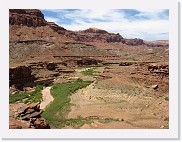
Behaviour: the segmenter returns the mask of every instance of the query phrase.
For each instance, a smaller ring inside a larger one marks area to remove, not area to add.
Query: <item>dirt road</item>
[[[54,99],[51,94],[50,91],[51,87],[47,87],[43,89],[42,92],[42,96],[43,100],[40,105],[40,109],[44,109],[43,110],[48,106],[46,105],[49,105]]]

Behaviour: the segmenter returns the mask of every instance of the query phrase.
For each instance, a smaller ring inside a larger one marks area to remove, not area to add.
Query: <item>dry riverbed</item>
[[[42,92],[42,102],[40,104],[40,109],[46,110],[45,109],[54,99],[51,94],[50,91],[51,87],[47,87],[43,89]]]

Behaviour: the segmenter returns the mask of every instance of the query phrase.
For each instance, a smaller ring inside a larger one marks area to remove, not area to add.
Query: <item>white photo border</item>
[[[64,138],[73,139],[78,139],[82,138],[87,139],[148,139],[179,139],[179,99],[178,68],[179,70],[178,63],[178,25],[178,2],[175,0],[116,0],[50,0],[45,0],[41,1],[33,0],[29,1],[21,0],[7,0],[0,6],[1,8],[0,17],[1,21],[0,26],[0,63],[1,67],[0,74],[1,97],[0,101],[1,109],[1,122],[2,139],[12,139],[16,138],[21,139],[31,138],[56,139],[66,139]],[[9,129],[9,64],[9,9],[169,9],[169,21],[170,25],[169,28],[169,99],[169,129],[43,129]]]

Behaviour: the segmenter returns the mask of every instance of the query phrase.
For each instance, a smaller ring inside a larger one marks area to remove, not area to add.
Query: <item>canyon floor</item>
[[[168,101],[165,99],[168,95],[164,93],[163,94],[159,93],[159,89],[152,88],[152,84],[145,83],[150,80],[151,82],[154,81],[154,78],[150,78],[144,75],[137,75],[132,71],[138,68],[134,65],[130,66],[124,66],[113,65],[105,67],[99,67],[95,69],[95,75],[89,79],[95,81],[85,88],[79,90],[71,95],[71,105],[72,103],[71,111],[68,115],[69,118],[73,118],[79,116],[84,117],[94,117],[99,118],[99,120],[95,120],[90,124],[84,124],[81,128],[89,129],[90,128],[94,129],[101,128],[115,129],[120,128],[168,128]],[[82,78],[82,75],[78,73],[78,77]],[[105,118],[109,118],[109,121],[104,120]],[[103,78],[99,78],[99,75],[103,76]],[[161,82],[157,82],[159,86]]]
[[[68,112],[65,116],[65,120],[77,119],[79,117],[83,119],[91,118],[91,120],[80,125],[79,128],[82,129],[131,129],[152,129],[169,128],[169,115],[168,111],[169,106],[168,87],[168,80],[166,76],[167,68],[167,62],[149,63],[151,62],[125,62],[118,64],[111,64],[102,66],[88,67],[80,67],[74,68],[74,72],[63,76],[59,76],[55,78],[53,84],[59,84],[67,82],[73,82],[78,79],[81,79],[87,81],[92,81],[92,83],[84,88],[79,89],[75,92],[71,93],[68,97],[70,100],[70,108]],[[50,88],[52,87],[45,87],[42,91],[42,101],[40,104],[40,109],[46,110],[46,108],[52,103],[54,99],[51,95]],[[75,127],[71,125],[66,125],[62,128],[70,129]],[[86,75],[82,72],[87,72],[92,69],[92,74]],[[50,124],[51,128],[60,128]],[[156,66],[158,68],[155,70]],[[154,68],[150,70],[149,68]]]

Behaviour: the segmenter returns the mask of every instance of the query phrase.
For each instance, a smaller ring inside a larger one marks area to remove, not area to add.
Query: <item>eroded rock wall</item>
[[[9,21],[10,25],[17,25],[30,26],[28,27],[34,26],[32,27],[45,26],[47,24],[46,19],[45,21],[44,16],[40,10],[34,9],[10,9],[9,12],[10,12],[9,15]]]

